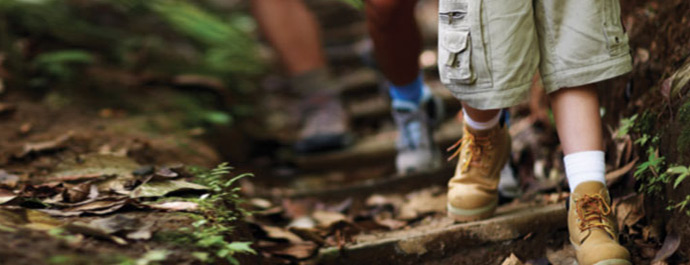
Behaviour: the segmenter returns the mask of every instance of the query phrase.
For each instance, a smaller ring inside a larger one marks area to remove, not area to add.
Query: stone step
[[[498,248],[510,242],[511,247],[517,247],[521,241],[532,240],[541,240],[553,237],[552,233],[567,226],[565,203],[547,205],[517,208],[518,209],[500,208],[496,216],[490,219],[481,221],[461,224],[450,224],[440,227],[436,225],[429,227],[419,227],[411,229],[355,238],[356,243],[346,245],[340,248],[336,247],[322,249],[315,260],[316,264],[434,264],[434,260],[446,260],[458,253],[466,253],[468,249],[477,248],[485,249]],[[468,261],[467,256],[464,256],[464,262],[451,264],[494,264],[502,258],[484,255]],[[440,265],[446,262],[435,262]]]

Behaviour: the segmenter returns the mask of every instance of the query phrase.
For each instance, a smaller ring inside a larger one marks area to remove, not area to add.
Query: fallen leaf
[[[18,195],[11,191],[6,189],[0,188],[0,205],[11,201],[17,197]]]
[[[325,241],[321,235],[320,235],[318,230],[313,228],[291,227],[289,227],[288,230],[303,239],[303,240],[312,241],[320,245],[321,245],[325,244]]]
[[[46,141],[33,143],[26,143],[23,148],[22,152],[17,156],[21,158],[33,153],[38,153],[57,150],[66,147],[67,141],[71,139],[73,135],[72,131],[60,136],[53,140]]]
[[[546,252],[546,256],[549,262],[554,265],[578,265],[575,250],[571,244],[566,244],[563,248],[559,250],[555,250],[547,248]]]
[[[503,261],[502,265],[523,265],[522,261],[521,261],[516,257],[514,253],[511,253],[511,255]]]
[[[4,103],[0,103],[0,115],[8,115],[14,113],[16,110],[16,106],[15,106],[11,104]]]
[[[0,225],[4,226],[17,228],[20,227],[37,230],[46,231],[61,226],[62,222],[46,214],[36,210],[21,208],[4,208],[0,210]]]
[[[157,177],[161,179],[168,179],[175,178],[179,177],[179,174],[169,168],[165,167],[158,169],[155,173],[155,177]]]
[[[666,237],[662,246],[660,250],[656,254],[654,258],[651,263],[653,264],[664,261],[671,256],[676,252],[681,243],[681,238],[678,234],[673,231],[671,231]]]
[[[605,175],[606,182],[608,187],[610,187],[616,183],[635,166],[638,160],[637,156],[635,159],[626,165],[618,169],[614,170],[610,172]]]
[[[171,202],[166,202],[150,204],[147,204],[150,208],[159,210],[172,211],[186,211],[188,212],[195,211],[199,208],[197,203],[193,202],[183,201],[169,201]]]
[[[64,226],[68,231],[81,234],[109,239],[119,244],[127,244],[121,237],[126,237],[130,239],[141,240],[146,240],[151,238],[151,224],[144,224],[137,218],[127,216],[119,214],[108,217],[96,219],[87,223],[77,221]]]
[[[434,187],[429,189],[426,189],[410,194],[406,203],[401,206],[398,216],[398,218],[406,220],[415,219],[424,214],[438,212],[444,212],[446,207],[446,194],[442,193],[436,194],[439,192]]]
[[[260,225],[259,227],[266,233],[266,237],[270,239],[277,240],[283,240],[292,243],[296,243],[303,242],[303,240],[299,237],[293,233],[285,229],[279,227],[267,226]]]
[[[347,217],[341,213],[337,212],[321,211],[316,211],[312,213],[312,218],[322,227],[329,227],[336,223],[340,221],[346,221]]]
[[[161,197],[174,192],[181,192],[185,191],[196,192],[200,192],[207,191],[208,187],[193,183],[179,180],[168,180],[164,181],[151,181],[143,184],[137,187],[129,196],[133,198],[150,197]]]
[[[287,244],[283,247],[278,249],[272,250],[271,253],[275,255],[291,257],[298,260],[303,260],[311,257],[315,254],[317,249],[318,249],[318,245],[314,243],[309,241],[293,244]]]
[[[4,187],[9,188],[11,189],[16,187],[19,181],[19,176],[12,174],[8,173],[4,170],[0,170],[0,187]]]
[[[62,195],[64,201],[70,203],[74,203],[83,201],[89,198],[94,198],[98,196],[98,191],[96,186],[89,183],[81,183],[74,185],[65,185],[65,189],[63,190]]]
[[[624,226],[631,227],[636,224],[645,216],[644,207],[644,195],[642,194],[631,195],[627,196],[618,203],[615,207],[615,213],[617,218],[618,224],[618,231],[623,231]]]

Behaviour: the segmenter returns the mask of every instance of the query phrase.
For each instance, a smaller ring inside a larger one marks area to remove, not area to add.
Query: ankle
[[[473,120],[463,109],[463,118],[465,125],[466,125],[475,130],[487,130],[492,128],[499,124],[500,118],[503,111],[498,111],[496,115],[492,118],[486,121],[479,121]]]
[[[590,181],[600,182],[606,186],[604,152],[602,151],[597,150],[593,151],[586,151],[569,154],[564,157],[564,162],[566,174],[571,192],[575,190],[579,184]]]

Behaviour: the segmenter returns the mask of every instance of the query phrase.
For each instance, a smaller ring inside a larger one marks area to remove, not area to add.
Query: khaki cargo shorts
[[[438,62],[441,80],[459,99],[475,108],[490,109],[509,107],[524,101],[528,96],[533,76],[538,68],[547,94],[562,88],[588,84],[612,78],[631,71],[632,65],[627,36],[623,28],[620,17],[620,6],[618,0],[440,0],[439,17]]]

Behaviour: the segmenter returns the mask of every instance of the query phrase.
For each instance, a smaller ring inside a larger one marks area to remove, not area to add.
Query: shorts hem
[[[546,93],[552,93],[562,88],[579,86],[598,82],[610,79],[627,73],[632,70],[632,60],[630,54],[624,54],[626,55],[605,60],[593,65],[589,65],[573,69],[571,68],[563,71],[552,73],[546,76],[542,76],[542,80]]]
[[[452,86],[447,86],[454,96],[464,103],[474,108],[483,110],[492,109],[498,109],[510,107],[518,104],[526,100],[529,95],[530,88],[532,84],[531,79],[530,82],[507,89],[503,89],[497,90],[493,89],[489,89],[478,92],[468,93],[455,91],[456,88]]]

